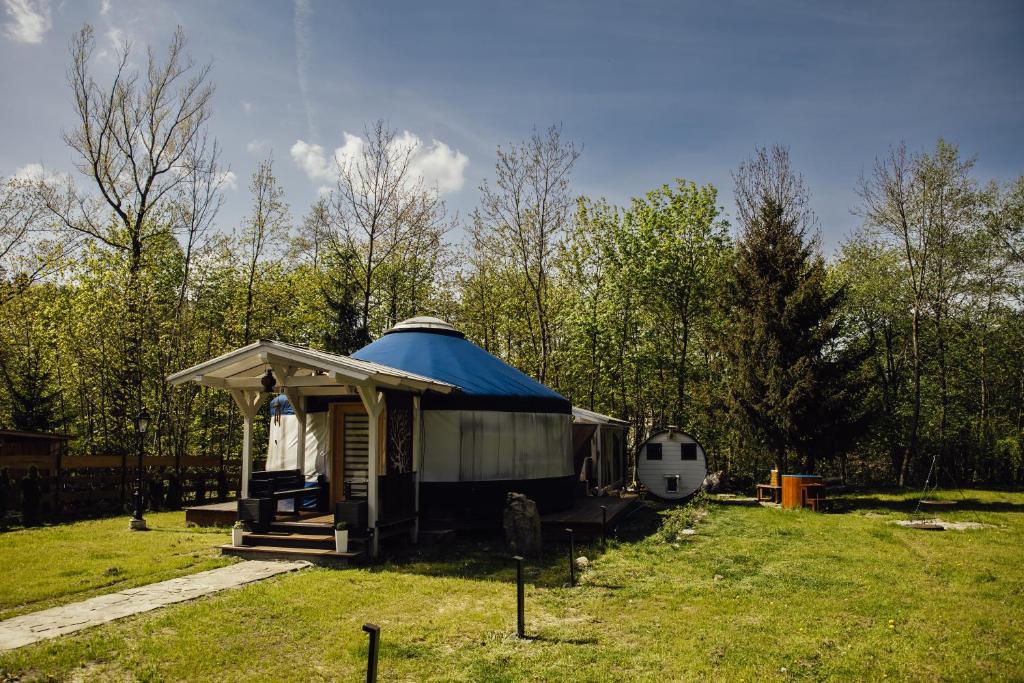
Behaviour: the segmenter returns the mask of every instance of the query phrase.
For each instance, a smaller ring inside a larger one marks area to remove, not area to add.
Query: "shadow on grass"
[[[879,495],[854,494],[830,499],[830,511],[834,513],[847,513],[876,510],[911,514],[918,509],[919,494],[903,499],[886,498]],[[926,513],[935,513],[964,511],[975,512],[1010,513],[1024,513],[1024,504],[1005,501],[985,501],[969,497],[963,498],[946,495],[941,499],[956,502],[952,507],[937,509],[922,505],[919,512]]]
[[[564,638],[525,634],[522,640],[564,645],[595,645],[599,643],[598,639],[592,637],[584,638]]]
[[[382,561],[369,567],[370,572],[387,571],[437,577],[458,578],[481,581],[514,582],[516,565],[506,545],[501,530],[489,532],[460,532],[455,541],[429,546],[418,546],[407,543],[386,548]],[[566,536],[544,536],[541,557],[525,559],[524,566],[526,583],[537,587],[548,588],[562,587],[568,580],[569,564],[569,544]],[[620,543],[635,543],[657,531],[661,524],[661,517],[654,508],[643,506],[620,522],[608,535],[608,548]],[[606,550],[600,537],[577,536],[575,540],[575,557],[584,556],[591,560],[601,557]],[[599,586],[614,591],[622,586]]]

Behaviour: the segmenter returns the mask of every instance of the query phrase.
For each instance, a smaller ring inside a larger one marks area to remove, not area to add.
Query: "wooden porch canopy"
[[[398,389],[418,393],[433,391],[446,394],[458,389],[453,385],[380,364],[301,347],[273,340],[261,340],[169,376],[167,380],[172,386],[192,382],[229,391],[243,415],[244,425],[241,484],[243,497],[248,497],[248,483],[251,473],[253,420],[263,402],[269,395],[260,382],[269,368],[277,381],[275,388],[284,392],[294,409],[298,424],[297,464],[300,471],[304,471],[305,449],[306,413],[302,398],[306,396],[355,394],[359,396],[369,416],[369,479],[376,482],[378,457],[377,419],[384,407],[384,398],[379,388]],[[376,486],[370,485],[368,500],[368,512],[371,520],[376,520]]]

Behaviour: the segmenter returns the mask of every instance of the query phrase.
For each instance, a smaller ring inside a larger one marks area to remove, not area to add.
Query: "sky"
[[[734,223],[731,171],[759,145],[784,144],[807,181],[826,252],[831,252],[858,227],[856,182],[890,146],[903,141],[913,150],[931,149],[940,136],[959,145],[964,156],[977,156],[977,179],[1008,181],[1024,173],[1024,2],[994,0],[875,2],[796,0],[717,2],[372,2],[282,1],[0,0],[0,175],[74,172],[74,157],[60,135],[75,123],[65,73],[70,36],[88,21],[97,31],[96,73],[108,75],[115,43],[128,38],[141,54],[147,44],[162,50],[177,24],[184,28],[196,62],[212,62],[216,92],[210,130],[220,143],[229,170],[220,228],[234,229],[248,212],[248,179],[260,160],[271,154],[294,216],[300,217],[332,181],[333,157],[358,151],[364,127],[381,118],[415,148],[415,170],[442,194],[451,213],[465,217],[478,202],[480,184],[494,173],[495,150],[555,123],[583,149],[572,178],[575,192],[621,204],[675,178],[715,184],[728,218]]]

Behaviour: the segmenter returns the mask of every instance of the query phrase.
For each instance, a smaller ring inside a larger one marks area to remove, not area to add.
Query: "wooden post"
[[[422,462],[422,441],[420,437],[421,426],[420,395],[414,395],[412,399],[412,426],[413,434],[412,438],[414,481],[414,507],[415,517],[412,532],[412,542],[417,544],[420,521],[419,491]]]
[[[374,386],[369,387],[359,386],[357,390],[368,413],[368,466],[367,499],[368,524],[370,528],[370,559],[376,558],[379,550],[379,536],[376,532],[378,516],[378,462],[380,455],[378,421],[384,406],[384,398]]]
[[[293,408],[297,423],[298,433],[297,438],[296,461],[296,468],[299,470],[304,482],[306,478],[305,458],[306,454],[307,415],[304,404],[302,406],[302,397],[298,395],[296,391],[288,391],[286,394]]]
[[[251,474],[251,452],[253,433],[253,417],[249,414],[243,414],[243,440],[242,457],[241,480],[241,498],[248,498],[249,488],[249,481]]]
[[[243,441],[241,487],[241,498],[248,498],[248,483],[251,475],[252,459],[253,422],[263,398],[262,393],[237,390],[232,390],[231,395],[242,413],[243,417]]]

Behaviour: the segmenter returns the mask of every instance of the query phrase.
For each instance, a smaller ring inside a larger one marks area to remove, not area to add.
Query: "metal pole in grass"
[[[524,593],[523,560],[523,556],[514,556],[513,559],[516,563],[517,601],[517,636],[521,639],[525,637]]]
[[[606,545],[607,513],[607,507],[602,505],[600,509],[602,514],[602,527],[601,531],[602,545],[602,549],[606,549]]]
[[[570,579],[569,584],[571,588],[575,586],[574,547],[574,540],[573,529],[569,528],[565,530],[568,534],[569,542],[569,575]]]
[[[366,679],[367,683],[376,683],[377,677],[377,662],[379,649],[380,627],[371,623],[365,623],[362,628],[369,636],[369,641]]]

